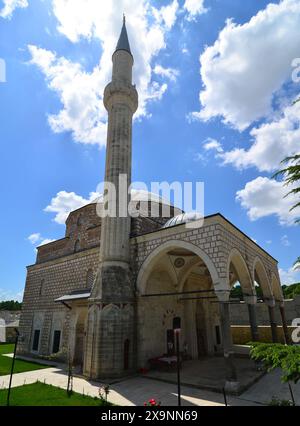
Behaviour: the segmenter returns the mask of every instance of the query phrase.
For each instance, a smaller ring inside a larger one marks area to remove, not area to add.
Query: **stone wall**
[[[55,302],[56,299],[75,290],[85,290],[90,284],[90,270],[95,275],[97,270],[99,255],[99,247],[87,250],[62,257],[62,258],[38,264],[28,267],[25,291],[24,296],[22,313],[20,323],[20,332],[25,339],[20,345],[20,352],[30,352],[32,347],[34,322],[41,324],[41,331],[39,355],[47,355],[51,353],[52,334],[55,321],[57,317],[63,316],[62,343],[62,349],[67,349],[70,323],[70,310],[65,306],[60,303]]]
[[[234,304],[230,305],[231,325],[249,325],[249,316],[247,306],[244,302],[238,304]],[[292,300],[285,300],[285,309],[287,321],[287,325],[291,325],[293,320],[300,317],[300,294]],[[257,316],[257,320],[259,325],[269,325],[270,320],[269,319],[268,309],[265,303],[257,303],[256,308]],[[275,317],[277,324],[281,324],[281,318],[280,313],[278,305],[275,310]]]
[[[250,326],[231,326],[232,338],[234,344],[245,345],[253,340],[251,335],[251,331]],[[259,341],[266,343],[272,343],[272,335],[270,326],[258,326],[259,337]],[[284,338],[284,334],[282,326],[278,326],[277,329],[278,338],[280,343],[284,344],[285,342]],[[290,338],[295,327],[288,326],[288,330]]]

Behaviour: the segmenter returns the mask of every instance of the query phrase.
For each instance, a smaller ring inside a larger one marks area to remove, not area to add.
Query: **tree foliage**
[[[289,286],[285,285],[282,286],[283,294],[285,299],[293,299],[296,295],[300,295],[300,283],[294,283],[296,284],[287,285]]]
[[[17,311],[21,310],[23,304],[17,301],[3,301],[1,302],[0,303],[0,310]]]
[[[251,346],[250,354],[252,359],[257,361],[261,361],[269,372],[279,367],[282,371],[282,381],[287,382],[291,381],[296,384],[300,379],[300,346],[295,345],[291,346],[280,344],[259,343],[255,342],[250,344]]]
[[[292,189],[287,193],[285,197],[292,194],[299,196],[299,200],[296,204],[291,207],[291,211],[295,209],[300,207],[300,153],[287,157],[281,162],[287,166],[280,170],[274,175],[275,178],[283,175],[284,181],[284,186],[288,186],[296,184],[298,185]],[[296,220],[299,224],[300,219]]]

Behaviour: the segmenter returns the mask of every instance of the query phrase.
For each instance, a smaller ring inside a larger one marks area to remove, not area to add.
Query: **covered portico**
[[[66,345],[67,351],[66,357],[73,367],[77,368],[78,372],[82,373],[84,363],[86,330],[88,313],[88,300],[91,290],[89,289],[74,291],[55,300],[55,302],[63,304],[68,309],[69,315],[69,326]]]
[[[222,354],[226,368],[226,381],[225,386],[229,391],[238,392],[244,379],[238,377],[232,341],[229,306],[231,289],[235,283],[239,282],[243,290],[244,300],[248,306],[249,318],[252,334],[252,340],[259,340],[256,316],[256,305],[257,301],[256,286],[261,286],[264,302],[268,304],[270,313],[270,324],[276,342],[276,328],[272,314],[276,304],[280,304],[281,309],[284,314],[283,302],[276,263],[273,258],[273,272],[266,271],[266,253],[254,243],[221,216],[217,215],[206,219],[202,227],[190,230],[183,224],[160,231],[160,243],[155,247],[155,232],[140,238],[140,243],[150,245],[152,249],[141,264],[137,278],[138,367],[147,367],[149,359],[172,354],[172,320],[176,315],[182,318],[181,346],[183,359],[187,361],[198,360]],[[230,247],[229,239],[226,245],[226,230],[234,236],[235,247]],[[237,244],[237,230],[241,235],[241,243]],[[225,229],[220,225],[225,223]]]

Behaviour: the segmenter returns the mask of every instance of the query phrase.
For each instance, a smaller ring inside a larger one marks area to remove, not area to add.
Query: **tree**
[[[275,178],[280,176],[284,176],[284,185],[287,186],[294,185],[296,182],[297,186],[288,192],[285,197],[291,194],[299,195],[299,201],[295,205],[291,207],[290,211],[300,207],[300,154],[295,154],[284,159],[281,163],[288,166],[278,171],[274,176]],[[300,223],[300,219],[297,219],[296,222]]]
[[[17,301],[3,301],[1,302],[0,303],[0,310],[16,311],[21,310],[22,306],[22,303],[20,303]]]
[[[290,381],[294,382],[296,384],[300,379],[300,346],[292,345],[275,344],[263,343],[253,342],[255,343],[250,343],[251,347],[250,354],[252,359],[256,361],[261,361],[269,372],[277,368],[281,368],[283,373],[282,377],[282,381],[286,383]]]
[[[299,200],[296,204],[291,207],[290,211],[300,207],[300,153],[297,153],[284,159],[281,163],[287,166],[282,169],[278,171],[273,177],[276,178],[283,175],[285,187],[296,184],[296,186],[287,193],[285,197],[292,194],[299,196]],[[294,268],[299,269],[300,267],[300,258],[299,256],[294,265]],[[293,106],[294,105],[299,102],[300,102],[300,98],[293,102]],[[294,222],[300,224],[300,217]]]

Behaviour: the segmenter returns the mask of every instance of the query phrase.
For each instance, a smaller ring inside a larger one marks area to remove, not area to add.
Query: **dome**
[[[183,213],[171,218],[164,224],[163,228],[168,228],[179,225],[191,222],[197,221],[203,219],[203,216],[199,213],[195,212],[191,212],[189,213]]]
[[[172,205],[169,200],[164,199],[158,195],[148,191],[136,189],[132,189],[131,192],[131,200],[134,201],[139,201],[144,202],[149,201],[157,203],[159,203],[172,206]],[[92,204],[95,203],[95,204],[104,202],[103,201],[103,196],[102,194],[97,197],[91,202]]]

